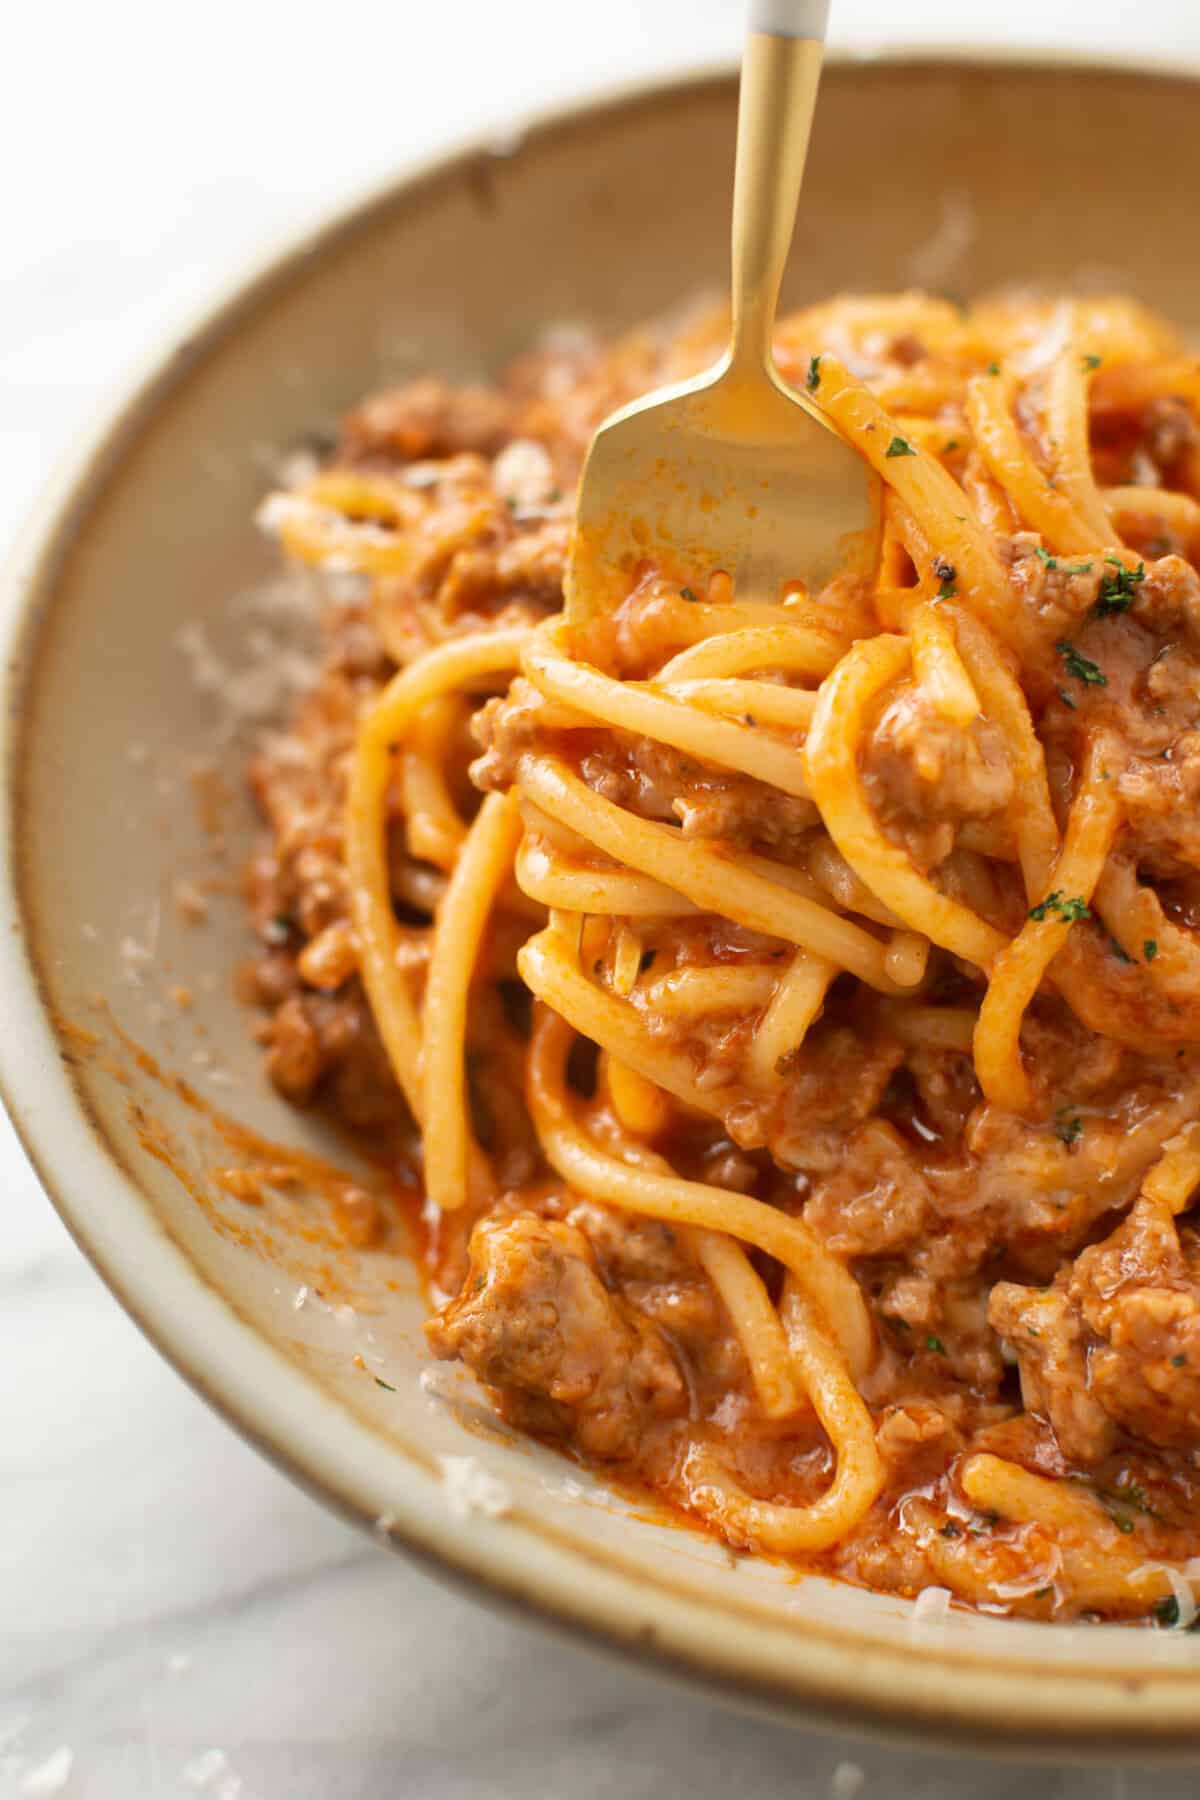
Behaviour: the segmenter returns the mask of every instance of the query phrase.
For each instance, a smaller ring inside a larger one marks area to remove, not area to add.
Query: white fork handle
[[[830,0],[750,0],[748,30],[780,36],[824,40],[826,35]]]

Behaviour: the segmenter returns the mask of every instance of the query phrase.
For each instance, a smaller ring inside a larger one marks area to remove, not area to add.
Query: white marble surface
[[[1183,1800],[1200,1778],[1107,1770],[1068,1774],[933,1759],[758,1723],[495,1617],[396,1561],[327,1516],[228,1432],[154,1355],[67,1240],[0,1118],[0,1794],[64,1792],[75,1800],[152,1800],[197,1792],[225,1800],[468,1800],[712,1795],[826,1797],[899,1800],[962,1795]],[[0,162],[5,172],[0,292],[0,542],[9,536],[56,456],[121,374],[248,256],[340,194],[481,125],[599,82],[733,51],[738,34],[738,0],[605,0],[603,32],[563,0],[461,0],[418,19],[414,0],[352,0],[318,11],[280,0],[214,0],[194,13],[141,0],[21,8],[6,21]],[[991,1],[922,0],[899,9],[869,0],[834,0],[843,38],[961,38],[1094,43],[1200,57],[1200,9],[1190,0]]]

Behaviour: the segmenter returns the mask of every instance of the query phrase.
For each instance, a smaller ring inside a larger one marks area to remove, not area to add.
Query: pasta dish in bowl
[[[769,605],[742,603],[721,570],[641,568],[619,610],[570,631],[558,615],[573,482],[588,432],[615,403],[702,360],[714,327],[524,357],[499,387],[454,391],[428,380],[375,395],[350,417],[333,456],[263,510],[289,555],[362,583],[329,607],[326,670],[286,736],[251,772],[269,829],[249,890],[267,949],[256,980],[270,1072],[289,1099],[327,1098],[344,1123],[401,1136],[424,1200],[431,1346],[479,1375],[510,1421],[665,1497],[734,1544],[909,1596],[930,1588],[1037,1618],[1191,1619],[1200,1528],[1192,1452],[1200,1442],[1200,1292],[1187,1210],[1200,1176],[1195,796],[1200,757],[1200,368],[1164,322],[1129,300],[993,299],[967,308],[911,293],[835,300],[788,318],[778,360],[885,480],[885,519],[875,568]]]
[[[269,263],[167,354],[77,458],[10,566],[0,951],[3,1098],[60,1214],[140,1328],[219,1410],[298,1481],[372,1536],[498,1601],[782,1717],[1071,1756],[1195,1751],[1194,1265],[1194,624],[1199,269],[1174,196],[1200,182],[1192,77],[949,56],[828,68],[777,350],[785,374],[876,469],[885,501],[872,565],[758,609],[712,566],[634,568],[612,616],[568,632],[560,618],[576,476],[596,424],[637,395],[708,365],[725,328],[702,297],[725,279],[735,83],[706,76],[594,104],[404,178]],[[1013,116],[1037,107],[1036,180],[1010,157]],[[870,231],[846,231],[847,195],[870,194]]]

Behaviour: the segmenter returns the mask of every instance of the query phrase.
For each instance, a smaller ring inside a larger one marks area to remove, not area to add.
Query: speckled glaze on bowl
[[[494,368],[556,321],[584,320],[610,333],[724,282],[735,85],[724,72],[624,95],[536,123],[502,147],[474,146],[347,211],[254,276],[165,357],[84,450],[42,508],[8,571],[5,596],[6,744],[0,1062],[7,1105],[54,1204],[122,1303],[173,1364],[240,1430],[327,1504],[487,1596],[777,1714],[1012,1753],[1200,1755],[1200,1640],[1175,1633],[1061,1628],[964,1615],[919,1622],[910,1605],[750,1561],[622,1503],[545,1450],[481,1428],[469,1386],[446,1376],[429,1392],[416,1277],[401,1257],[340,1253],[323,1244],[317,1203],[291,1201],[291,1228],[220,1191],[211,1174],[234,1157],[214,1118],[117,1041],[117,1026],[221,1109],[277,1141],[345,1160],[345,1153],[269,1091],[227,974],[251,947],[235,893],[215,893],[203,923],[186,922],[174,886],[235,872],[253,827],[241,784],[245,749],[224,708],[225,676],[278,629],[281,611],[260,598],[275,562],[251,523],[271,458],[383,379],[423,369],[470,376]],[[1186,74],[950,55],[835,65],[827,75],[788,298],[919,283],[959,293],[1006,283],[1133,290],[1200,336],[1200,256],[1183,197],[1200,192],[1200,82]],[[512,1493],[504,1516],[456,1516],[438,1457],[470,1455]],[[354,1300],[354,1309],[295,1300],[303,1284]],[[180,985],[194,997],[185,1013],[170,998]]]

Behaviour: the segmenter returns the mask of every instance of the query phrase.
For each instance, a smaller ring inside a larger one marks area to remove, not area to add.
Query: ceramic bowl
[[[279,705],[302,660],[291,636],[304,626],[252,517],[279,456],[379,382],[415,371],[486,374],[557,322],[582,320],[610,334],[724,283],[736,84],[724,72],[610,98],[534,123],[502,146],[476,145],[347,210],[240,286],[159,362],[75,461],[33,524],[7,575],[1,1068],[12,1117],[54,1203],[115,1294],[173,1365],[241,1431],[328,1505],[479,1592],[781,1715],[1016,1751],[1179,1755],[1200,1748],[1200,1639],[1175,1633],[1033,1624],[958,1613],[924,1620],[907,1604],[743,1558],[614,1495],[550,1452],[494,1429],[470,1384],[428,1364],[417,1279],[404,1256],[345,1249],[304,1180],[285,1199],[257,1208],[220,1185],[242,1153],[231,1121],[301,1153],[346,1162],[345,1148],[281,1103],[266,1082],[229,974],[252,950],[235,883],[254,828],[242,776],[248,733]],[[827,74],[786,299],[917,284],[959,293],[1009,284],[1130,290],[1200,332],[1200,252],[1183,197],[1200,192],[1200,83],[1184,74],[948,56],[834,65]],[[486,1474],[505,1508],[471,1506],[463,1472]]]

